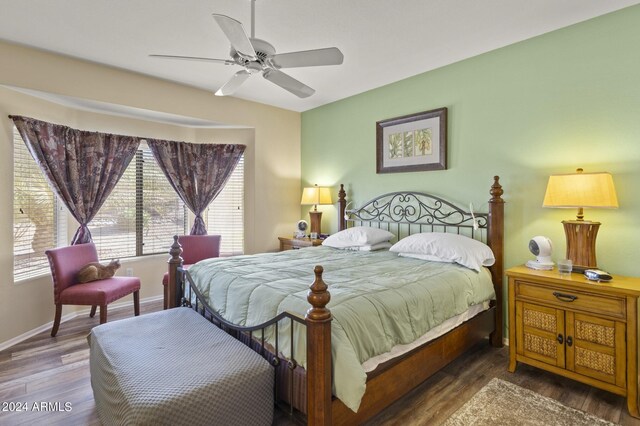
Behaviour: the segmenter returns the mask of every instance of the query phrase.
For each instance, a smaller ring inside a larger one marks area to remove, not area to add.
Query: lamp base
[[[596,248],[595,248],[597,232],[601,223],[588,221],[561,221],[564,227],[566,238],[566,257],[572,261],[574,271],[597,268],[596,255]]]
[[[319,236],[321,233],[321,222],[322,212],[320,211],[311,211],[309,212],[310,218],[310,232],[313,233],[317,233]]]

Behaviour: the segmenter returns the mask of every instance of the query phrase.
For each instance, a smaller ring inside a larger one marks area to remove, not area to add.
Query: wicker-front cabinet
[[[517,326],[516,349],[518,354],[528,358],[584,375],[625,389],[626,360],[625,323],[602,318],[520,301],[516,301],[516,321],[522,321],[522,326]]]
[[[509,314],[510,358],[509,371],[514,372],[518,362],[529,364],[627,397],[628,410],[633,416],[638,417],[638,359],[637,352],[638,297],[640,293],[640,279],[615,276],[611,283],[596,283],[586,280],[580,273],[561,277],[557,271],[533,271],[521,266],[506,271],[509,281]]]

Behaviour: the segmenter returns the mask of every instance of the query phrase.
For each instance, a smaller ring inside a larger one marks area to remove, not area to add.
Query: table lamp
[[[317,210],[317,205],[319,204],[323,205],[332,204],[330,189],[326,187],[319,187],[317,184],[313,187],[305,187],[302,194],[301,205],[312,205],[314,206],[313,210],[309,212],[310,216],[310,232],[320,235],[321,231],[321,220],[322,212]]]
[[[551,175],[549,179],[544,200],[543,207],[562,208],[578,208],[577,219],[563,222],[566,238],[566,257],[572,261],[574,271],[583,272],[587,269],[597,268],[595,243],[598,230],[601,222],[584,221],[583,208],[618,208],[618,203],[616,193],[611,174],[606,172],[590,173],[583,173],[583,169],[578,168],[576,173]]]

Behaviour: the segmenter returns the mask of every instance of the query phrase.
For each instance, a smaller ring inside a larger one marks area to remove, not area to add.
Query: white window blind
[[[137,184],[136,165],[139,152],[134,157],[113,190],[96,215],[88,225],[98,252],[99,260],[132,257],[136,256],[136,190]]]
[[[230,256],[244,254],[244,154],[221,192],[210,205],[207,212],[208,234],[214,235],[217,234],[221,235],[221,247],[220,252],[221,256]]]
[[[13,246],[14,260],[14,281],[27,279],[50,272],[49,265],[44,251],[65,244],[66,218],[66,209],[51,190],[44,176],[29,152],[15,126],[13,133],[14,159],[14,211],[13,218],[14,240]]]
[[[168,253],[172,240],[172,235],[185,235],[187,223],[187,213],[186,208],[158,165],[150,149],[143,149],[142,154],[142,168],[143,172],[142,199],[142,254]]]
[[[101,259],[130,257],[161,253],[168,253],[172,241],[171,237],[176,234],[184,234],[187,223],[187,216],[185,206],[171,186],[157,164],[151,152],[144,143],[140,148],[111,194],[99,212],[89,225]]]

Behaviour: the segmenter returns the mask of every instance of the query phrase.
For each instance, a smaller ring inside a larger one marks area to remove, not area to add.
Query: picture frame
[[[447,166],[447,107],[441,108],[379,121],[376,122],[376,173],[394,173],[439,170],[446,170]]]

